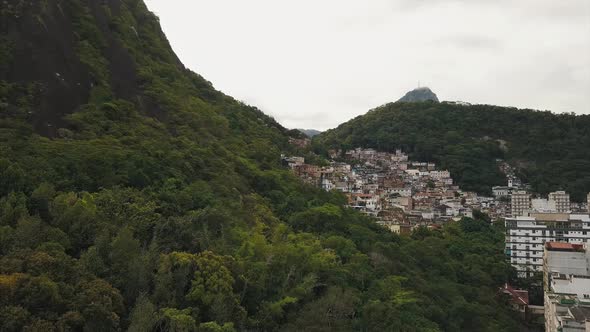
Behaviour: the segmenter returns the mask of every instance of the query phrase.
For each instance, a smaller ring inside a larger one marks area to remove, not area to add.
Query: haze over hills
[[[118,331],[293,331],[312,330],[335,331],[461,331],[518,331],[518,319],[496,296],[497,287],[515,278],[514,269],[503,259],[503,231],[482,215],[466,218],[438,230],[419,229],[410,236],[400,237],[346,206],[345,196],[306,185],[281,164],[281,155],[308,154],[288,143],[294,134],[263,113],[216,90],[206,79],[186,69],[171,49],[155,15],[139,0],[57,0],[35,1],[6,0],[0,9],[0,330],[13,331]]]
[[[386,151],[393,151],[397,148],[401,148],[417,160],[434,161],[451,171],[456,181],[463,188],[490,195],[492,185],[506,185],[504,176],[498,169],[496,159],[506,160],[515,166],[521,177],[532,184],[534,191],[544,194],[557,190],[567,190],[577,202],[583,202],[590,189],[590,115],[556,114],[550,112],[485,105],[473,105],[453,102],[433,103],[435,94],[428,88],[411,91],[397,102],[384,105],[317,136],[315,143],[322,148],[335,148],[370,147]],[[421,99],[427,102],[401,102]]]
[[[297,129],[306,135],[311,138],[320,134],[321,132],[321,131],[313,129]]]

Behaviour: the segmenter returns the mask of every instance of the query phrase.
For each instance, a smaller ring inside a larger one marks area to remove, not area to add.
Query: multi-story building
[[[506,253],[510,258],[511,264],[518,270],[521,277],[527,277],[531,276],[536,272],[542,272],[544,243],[549,242],[590,243],[590,216],[583,214],[549,213],[531,213],[530,216],[519,216],[510,218],[506,218],[505,224],[506,228]]]
[[[590,192],[587,197],[587,207],[589,214],[590,212]]]
[[[525,191],[517,191],[512,193],[511,198],[511,216],[513,217],[522,216],[529,212],[531,208],[531,195]]]
[[[548,197],[548,201],[550,206],[554,206],[556,213],[566,213],[571,212],[570,201],[570,195],[564,191],[557,191],[549,194]]]
[[[549,242],[545,244],[544,251],[543,267],[544,287],[545,331],[552,332],[590,331],[590,252],[586,245],[556,242]]]

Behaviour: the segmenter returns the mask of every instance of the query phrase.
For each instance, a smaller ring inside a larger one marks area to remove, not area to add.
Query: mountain
[[[311,138],[320,134],[321,134],[321,131],[313,129],[298,129],[299,131],[303,133],[307,136]]]
[[[427,87],[420,87],[406,93],[402,98],[397,101],[400,102],[417,102],[430,101],[439,102],[438,96]]]
[[[437,232],[419,228],[411,237],[400,237],[375,224],[374,220],[345,207],[347,197],[306,185],[281,165],[281,155],[306,153],[289,144],[289,139],[303,134],[289,131],[262,112],[216,90],[207,80],[185,68],[171,49],[155,15],[140,0],[52,0],[36,1],[4,0],[0,14],[0,331],[302,331],[466,330],[517,331],[517,322],[509,308],[495,298],[497,286],[514,279],[514,271],[504,259],[503,231],[481,215],[454,223]],[[213,47],[194,39],[204,49]]]
[[[484,105],[460,105],[456,103],[424,103],[393,103],[385,105],[343,124],[316,137],[315,144],[325,148],[350,148],[360,146],[390,151],[401,148],[417,160],[433,161],[450,170],[455,181],[465,189],[490,195],[491,185],[506,185],[505,177],[499,171],[496,159],[504,159],[511,163],[525,181],[530,183],[535,191],[545,194],[551,191],[563,189],[571,193],[573,199],[582,202],[590,189],[590,115],[560,114],[530,110]]]

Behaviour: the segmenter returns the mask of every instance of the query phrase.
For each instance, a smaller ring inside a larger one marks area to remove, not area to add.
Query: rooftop
[[[528,291],[524,290],[517,290],[512,287],[508,284],[506,284],[502,287],[501,291],[506,294],[510,295],[513,302],[524,305],[528,305],[529,303],[529,298]]]
[[[560,242],[547,242],[545,245],[546,249],[552,251],[584,251],[584,246],[581,244],[576,244]]]
[[[590,308],[588,307],[571,307],[570,311],[575,320],[579,322],[583,322],[587,320],[590,320]]]
[[[550,287],[552,292],[556,294],[567,295],[574,296],[581,300],[588,296],[590,292],[590,281],[587,277],[581,276],[570,276],[566,279],[560,279],[552,278]]]

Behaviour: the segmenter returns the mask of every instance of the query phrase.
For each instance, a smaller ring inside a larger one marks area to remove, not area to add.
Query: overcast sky
[[[590,113],[590,0],[308,0],[288,1],[266,0],[146,0],[148,7],[157,14],[172,46],[185,65],[213,83],[216,88],[238,99],[256,106],[289,128],[328,129],[384,103],[397,100],[408,91],[420,85],[429,87],[443,100],[458,100],[476,103],[523,107],[561,112]]]

